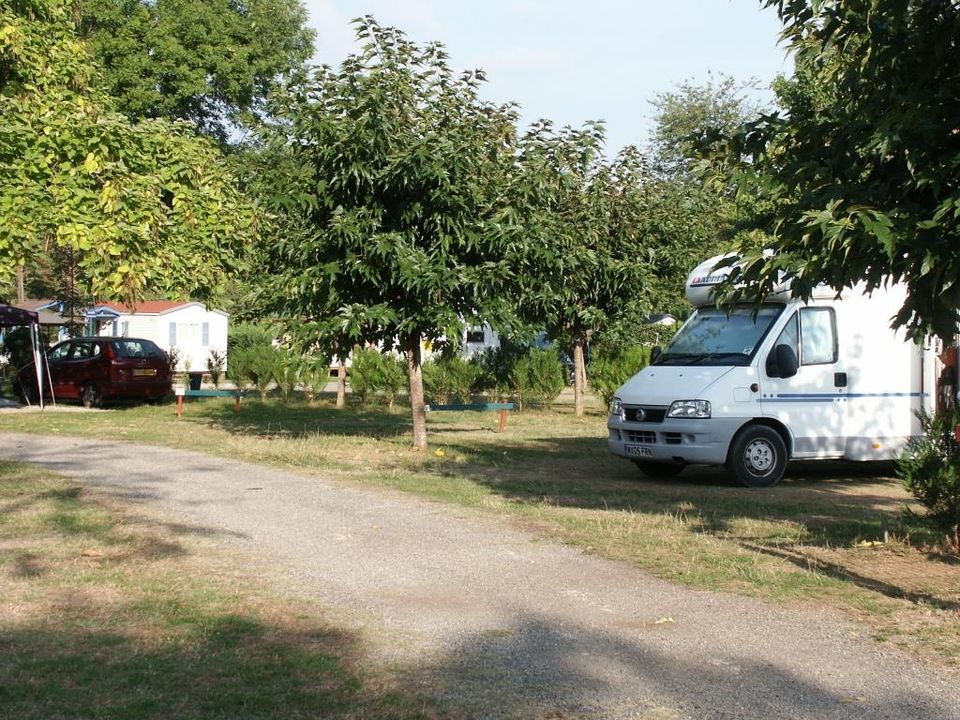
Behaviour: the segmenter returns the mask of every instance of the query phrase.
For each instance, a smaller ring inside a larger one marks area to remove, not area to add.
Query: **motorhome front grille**
[[[624,419],[629,422],[661,423],[664,419],[667,409],[666,407],[646,406],[624,406]]]
[[[656,444],[656,433],[651,431],[623,431],[624,440],[629,443]]]

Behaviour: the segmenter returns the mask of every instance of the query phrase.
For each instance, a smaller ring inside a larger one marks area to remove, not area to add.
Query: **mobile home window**
[[[171,348],[177,345],[177,326],[176,322],[169,322],[169,345]]]
[[[466,335],[466,343],[484,343],[484,332],[483,328],[472,327],[467,330]]]
[[[838,358],[838,348],[836,332],[835,314],[832,308],[809,307],[801,309],[800,314],[801,355],[801,365],[831,364],[836,362]]]
[[[202,341],[201,343],[203,347],[209,346],[209,337],[210,327],[209,322],[203,322],[202,325]]]

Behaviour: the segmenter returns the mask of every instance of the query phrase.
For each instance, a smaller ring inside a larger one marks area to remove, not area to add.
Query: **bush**
[[[250,376],[259,393],[262,400],[266,398],[269,386],[278,374],[280,361],[280,351],[271,345],[248,348],[248,364]]]
[[[404,362],[391,354],[368,348],[354,351],[349,377],[351,390],[359,399],[362,404],[367,404],[374,396],[382,393],[389,406],[393,405],[397,396],[406,385],[406,366]]]
[[[619,349],[615,349],[595,351],[590,367],[589,377],[591,386],[600,394],[606,405],[610,403],[617,389],[637,372],[648,365],[650,361],[651,348],[639,345]]]
[[[304,364],[303,358],[287,349],[276,349],[273,361],[273,377],[279,388],[282,402],[287,403],[300,380]]]
[[[564,368],[556,353],[550,349],[530,348],[515,364],[511,373],[511,382],[515,399],[520,409],[527,403],[548,407],[553,403],[565,387]]]
[[[486,391],[491,393],[500,400],[504,400],[514,394],[513,372],[516,364],[527,352],[530,346],[513,343],[506,340],[502,340],[499,348],[486,348],[474,356],[470,362],[478,368],[475,389],[482,392]]]
[[[241,322],[230,325],[228,331],[228,354],[237,351],[242,351],[257,347],[272,346],[274,336],[270,329],[262,325],[248,322]]]
[[[897,464],[897,473],[904,485],[928,511],[926,520],[937,529],[946,533],[950,543],[956,548],[960,547],[960,447],[953,430],[960,422],[960,413],[955,411],[931,416],[924,414],[919,415],[923,432],[922,436],[911,441],[906,451]]]
[[[215,387],[219,387],[220,383],[220,379],[223,373],[226,360],[226,353],[215,350],[211,350],[206,362],[209,375]]]
[[[314,404],[330,380],[330,359],[325,356],[307,356],[303,358],[301,378],[308,403]]]
[[[483,374],[483,370],[478,364],[468,361],[457,355],[453,355],[424,363],[423,368],[424,391],[427,401],[439,404],[452,402],[469,403],[480,378]]]
[[[253,374],[251,366],[252,355],[253,351],[249,349],[231,351],[229,355],[229,363],[227,368],[226,375],[230,380],[238,389],[242,389],[253,383]]]

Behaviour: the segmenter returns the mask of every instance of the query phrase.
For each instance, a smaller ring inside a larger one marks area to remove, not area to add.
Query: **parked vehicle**
[[[905,288],[894,284],[867,294],[860,289],[844,290],[840,296],[831,288],[818,289],[808,303],[793,299],[786,285],[758,306],[736,307],[729,313],[714,306],[712,290],[725,276],[715,271],[716,257],[695,268],[686,282],[686,297],[697,309],[655,360],[618,389],[612,402],[608,422],[610,450],[635,462],[646,474],[663,477],[676,475],[688,464],[725,465],[729,473],[746,486],[768,486],[780,481],[789,459],[883,460],[898,457],[910,437],[921,434],[917,411],[932,411],[936,394],[936,349],[933,343],[916,344],[890,328],[891,319],[905,300]]]
[[[173,377],[166,353],[150,340],[134,338],[102,337],[81,337],[61,342],[47,351],[48,378],[44,372],[44,397],[52,396],[57,400],[77,400],[88,408],[116,400],[160,400],[171,391]],[[31,379],[35,372],[32,364],[20,370],[18,377],[20,392],[28,401],[35,401],[36,381]]]

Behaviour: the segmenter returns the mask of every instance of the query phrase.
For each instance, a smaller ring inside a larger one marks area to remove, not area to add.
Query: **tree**
[[[593,336],[637,308],[649,312],[655,251],[648,237],[649,180],[645,163],[637,150],[629,145],[612,162],[605,159],[603,125],[590,122],[580,129],[565,128],[557,132],[549,122],[542,121],[534,125],[521,142],[520,164],[522,171],[515,193],[521,198],[520,206],[529,210],[526,221],[530,246],[521,248],[522,255],[514,259],[520,314],[531,325],[544,327],[549,338],[569,346],[574,363],[575,408],[577,416],[582,416],[586,378],[584,351]]]
[[[716,80],[712,77],[702,84],[685,81],[672,90],[657,94],[651,102],[655,109],[651,148],[651,161],[655,170],[669,176],[690,174],[698,157],[700,144],[713,133],[731,133],[744,123],[755,118],[761,108],[747,94],[756,89],[757,81],[740,82],[728,75],[720,74]]]
[[[283,320],[288,336],[305,348],[318,346],[341,356],[355,344],[377,343],[386,348],[399,346],[406,355],[415,447],[426,447],[420,343],[458,336],[461,322],[489,313],[510,281],[511,270],[505,259],[521,236],[514,231],[504,187],[514,164],[515,110],[481,101],[477,93],[484,76],[478,71],[454,75],[441,44],[414,45],[397,29],[380,27],[370,16],[355,21],[362,50],[346,59],[339,70],[324,67],[292,84],[273,110],[279,122],[265,138],[276,170],[259,188],[274,216],[273,241],[264,258],[266,277],[259,292],[260,308]]]
[[[960,31],[960,9],[955,2],[919,0],[854,0],[846,1],[762,0],[763,6],[776,6],[784,25],[783,35],[796,59],[797,78],[780,84],[780,100],[785,112],[764,115],[727,138],[726,158],[713,157],[717,172],[736,179],[742,192],[762,193],[769,211],[756,217],[752,229],[766,233],[740,245],[741,263],[726,294],[727,301],[764,296],[776,283],[792,279],[794,294],[805,298],[821,282],[838,289],[863,281],[869,291],[890,280],[905,282],[909,297],[892,322],[916,335],[931,331],[948,338],[956,332],[960,294],[960,192],[955,184],[960,156],[960,81],[956,61]]]
[[[149,292],[204,297],[216,292],[254,232],[253,209],[235,189],[236,184],[213,143],[196,138],[188,126],[155,119],[133,124],[112,109],[111,100],[98,89],[94,67],[84,45],[75,35],[71,3],[66,0],[23,0],[0,9],[0,282],[13,276],[28,259],[41,255],[51,260],[54,275],[68,276],[78,296],[135,302]]]
[[[119,106],[133,119],[165,117],[190,121],[201,131],[223,143],[237,127],[248,127],[254,115],[263,110],[268,95],[281,77],[302,66],[313,52],[313,31],[305,27],[306,11],[299,0],[89,0],[82,4],[79,30],[105,75],[108,93],[119,99]]]

